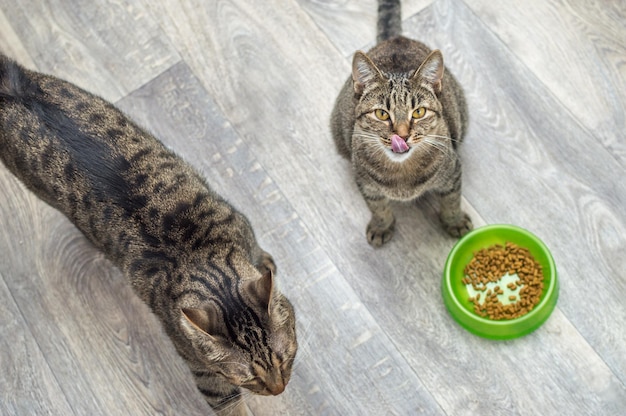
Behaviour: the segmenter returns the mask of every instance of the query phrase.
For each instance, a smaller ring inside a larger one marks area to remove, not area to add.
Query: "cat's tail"
[[[402,34],[401,7],[400,0],[378,0],[377,27],[377,42],[380,42]]]

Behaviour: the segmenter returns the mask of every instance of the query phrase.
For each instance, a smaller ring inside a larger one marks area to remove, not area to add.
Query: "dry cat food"
[[[544,286],[544,278],[541,265],[534,258],[527,249],[508,241],[504,246],[499,244],[484,248],[474,253],[474,256],[464,269],[465,277],[462,282],[468,287],[470,295],[469,301],[474,304],[474,312],[480,316],[495,320],[515,319],[531,311],[539,302]]]

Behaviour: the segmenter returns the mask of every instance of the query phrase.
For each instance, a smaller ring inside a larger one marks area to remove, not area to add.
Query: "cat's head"
[[[294,310],[288,299],[276,290],[272,273],[268,272],[260,278],[241,281],[236,288],[225,289],[230,295],[194,308],[182,308],[181,313],[181,325],[207,371],[223,376],[229,383],[243,387],[255,393],[265,395],[278,395],[284,390],[290,378],[297,347]]]
[[[354,91],[358,101],[355,114],[356,118],[353,140],[353,145],[360,146],[372,155],[386,155],[385,160],[401,162],[411,157],[427,156],[440,151],[440,156],[445,154],[451,145],[440,99],[444,70],[443,58],[440,51],[435,50],[415,69],[407,73],[383,73],[365,53],[359,51],[354,55],[352,73]]]

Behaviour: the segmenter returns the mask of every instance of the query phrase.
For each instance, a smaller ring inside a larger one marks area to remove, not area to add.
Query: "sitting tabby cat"
[[[188,364],[202,393],[216,412],[228,408],[228,414],[245,414],[245,407],[239,399],[241,386],[263,395],[282,393],[288,381],[297,348],[294,311],[290,303],[275,287],[273,260],[258,245],[248,220],[208,187],[203,178],[159,141],[137,126],[111,104],[63,80],[24,69],[0,54],[0,159],[25,185],[47,203],[61,211],[124,272],[136,292],[152,309],[159,318],[178,351]]]
[[[356,52],[353,59],[352,74],[339,94],[331,118],[331,130],[339,153],[352,161],[357,185],[372,214],[366,233],[369,243],[374,246],[380,246],[390,240],[394,233],[395,219],[389,204],[390,200],[411,201],[429,190],[441,196],[440,218],[449,235],[459,237],[472,229],[471,218],[461,210],[461,164],[457,151],[467,127],[467,111],[463,92],[454,77],[444,69],[442,54],[439,50],[432,51],[421,43],[398,35],[401,31],[400,2],[393,0],[379,0],[377,45],[367,53]]]

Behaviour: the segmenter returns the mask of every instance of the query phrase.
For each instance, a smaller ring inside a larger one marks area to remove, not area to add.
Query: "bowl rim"
[[[511,339],[520,337],[532,332],[542,325],[552,313],[556,305],[559,287],[556,266],[550,250],[541,239],[531,232],[519,226],[508,224],[490,224],[475,229],[458,240],[448,255],[445,265],[442,282],[442,291],[445,306],[456,322],[470,332],[488,339]],[[522,235],[531,240],[538,246],[546,260],[550,271],[549,282],[544,288],[540,302],[528,313],[518,318],[507,320],[493,320],[482,317],[467,309],[458,298],[452,286],[452,269],[455,259],[468,242],[481,236],[495,231],[505,231]],[[504,329],[514,329],[516,326],[520,329],[507,331]]]

